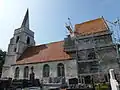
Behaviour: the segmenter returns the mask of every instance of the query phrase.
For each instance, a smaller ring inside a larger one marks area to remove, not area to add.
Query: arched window
[[[19,78],[19,74],[20,70],[19,67],[16,67],[15,71],[14,78],[17,79]]]
[[[90,52],[88,55],[88,59],[96,59],[96,55],[95,52]]]
[[[43,77],[49,77],[50,68],[48,64],[45,64],[43,67]]]
[[[16,48],[14,48],[14,52],[16,52]]]
[[[16,40],[16,44],[19,40],[19,36],[17,36]]]
[[[65,66],[61,63],[60,62],[57,66],[57,73],[58,77],[63,76],[65,76],[64,67]]]
[[[30,44],[30,39],[31,38],[27,37],[27,44]]]
[[[34,68],[32,65],[31,70],[32,73],[34,69]]]
[[[35,78],[34,67],[32,65],[31,69],[30,78],[30,80],[34,80]]]
[[[29,74],[29,67],[27,65],[24,69],[24,78],[28,78]]]

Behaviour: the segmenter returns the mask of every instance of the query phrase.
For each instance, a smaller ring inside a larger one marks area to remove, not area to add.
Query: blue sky
[[[47,43],[55,41],[63,40],[66,36],[67,35],[67,31],[65,27],[64,28],[64,23],[67,22],[67,18],[70,17],[73,25],[76,24],[89,20],[94,19],[99,17],[104,16],[104,18],[110,21],[114,21],[116,18],[120,16],[120,0],[0,0],[0,48],[4,50],[7,50],[10,39],[13,35],[14,30],[20,27],[27,8],[29,8],[30,28],[32,30],[35,32],[35,36],[36,44],[40,44]]]

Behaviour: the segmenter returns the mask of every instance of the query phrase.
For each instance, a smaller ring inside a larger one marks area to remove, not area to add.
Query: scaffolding
[[[79,71],[79,62],[80,64],[79,58],[80,60],[79,55],[79,50],[80,52],[79,45],[79,39],[90,38],[88,39],[92,42],[89,43],[93,43],[93,47],[89,48],[83,48],[84,50],[91,49],[95,52],[95,54],[97,57],[98,67],[98,71],[97,72],[100,77],[101,69],[102,71],[101,64],[102,63],[105,56],[106,55],[101,56],[99,53],[99,49],[100,51],[101,47],[114,46],[115,46],[117,55],[117,60],[119,65],[120,65],[119,56],[119,50],[118,52],[119,48],[117,43],[113,44],[113,43],[106,44],[102,46],[98,46],[98,44],[96,42],[96,37],[103,34],[111,34],[112,36],[112,32],[109,30],[108,29],[105,33],[104,31],[102,32],[96,33],[92,33],[88,35],[82,35],[76,36],[78,35],[71,36],[71,35],[73,32],[74,34],[72,25],[69,18],[68,21],[69,19],[69,24],[66,24],[66,28],[68,29],[70,36],[72,39],[73,41],[74,39],[74,46],[73,44],[74,48],[74,50],[72,47],[68,48],[66,47],[68,46],[64,47],[67,52],[75,51],[73,52],[75,52],[75,56],[77,67],[78,78],[80,76]],[[120,30],[120,24],[118,21],[119,28]],[[87,61],[84,61],[85,64]],[[89,61],[92,62],[94,61]]]
[[[99,66],[98,70],[99,80],[100,80],[100,74],[102,69],[101,66],[101,62],[103,62],[103,60],[105,56],[106,55],[101,56],[99,53],[99,51],[100,47],[98,46],[97,45],[95,40],[96,38],[95,39],[95,35],[96,34],[92,33],[90,39],[89,37],[89,41],[91,38],[91,43],[93,43],[93,49],[95,53],[97,56]],[[112,46],[110,45],[115,46],[117,57],[116,58],[118,62],[119,68],[120,70],[120,66],[119,55],[119,44],[117,43],[113,44],[113,43],[107,46]],[[79,52],[78,47],[76,44],[77,51],[76,49],[76,60],[78,61],[79,58],[77,57],[79,57],[78,52]],[[109,31],[111,34],[112,36],[112,33],[109,29]],[[74,40],[78,42],[78,40],[76,39]],[[92,49],[92,48],[91,47],[91,49]],[[77,65],[77,67],[78,67],[78,66]],[[101,81],[99,81],[99,82],[100,82]]]

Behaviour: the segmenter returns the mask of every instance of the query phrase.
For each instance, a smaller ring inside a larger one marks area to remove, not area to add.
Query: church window
[[[16,52],[16,48],[14,48],[14,52]]]
[[[27,65],[24,69],[24,78],[28,78],[29,74],[29,67]]]
[[[34,68],[32,65],[31,70],[32,73],[34,69]]]
[[[60,62],[57,66],[57,73],[58,77],[63,76],[65,76],[64,67],[65,66],[61,63]]]
[[[95,52],[90,52],[88,55],[88,59],[96,59],[96,55]]]
[[[15,70],[14,78],[17,79],[19,78],[19,74],[20,70],[18,66]]]
[[[19,36],[17,36],[16,40],[16,44],[19,40]]]
[[[34,70],[34,69],[33,65],[31,68],[30,79],[30,80],[34,80],[35,78],[35,74],[33,70]]]
[[[45,64],[43,67],[43,77],[49,77],[50,68],[48,64]]]
[[[30,44],[30,39],[31,38],[27,37],[27,44]]]

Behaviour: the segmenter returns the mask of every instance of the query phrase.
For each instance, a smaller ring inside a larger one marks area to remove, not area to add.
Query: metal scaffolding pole
[[[94,44],[93,47],[95,48],[93,48],[96,55],[98,59],[98,62],[99,66],[98,70],[99,80],[100,78],[101,65],[100,64],[102,60],[99,55],[97,49],[96,41],[95,40],[93,32],[92,34],[92,43]]]

